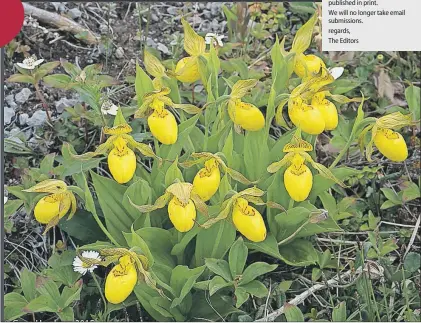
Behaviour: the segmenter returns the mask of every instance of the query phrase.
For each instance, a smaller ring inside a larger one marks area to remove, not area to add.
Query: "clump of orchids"
[[[270,173],[275,173],[285,166],[288,166],[284,173],[284,181],[285,187],[288,193],[293,200],[298,202],[303,201],[309,196],[313,183],[313,176],[311,171],[305,163],[308,163],[323,176],[332,180],[343,187],[347,187],[344,183],[335,177],[331,171],[323,165],[314,161],[308,152],[313,150],[312,145],[300,138],[300,132],[298,131],[293,137],[290,143],[286,144],[283,149],[286,154],[280,161],[275,162],[268,166],[267,171]]]
[[[49,195],[42,197],[35,206],[34,211],[34,217],[39,223],[47,225],[44,234],[51,228],[57,225],[60,219],[66,215],[70,211],[68,221],[72,218],[76,211],[77,204],[75,196],[72,191],[70,191],[66,183],[60,180],[50,179],[41,182],[30,188],[23,190],[24,192],[43,193],[49,193]]]
[[[149,262],[147,257],[141,253],[139,248],[135,247],[129,250],[122,248],[103,248],[96,251],[84,251],[74,258],[73,265],[74,271],[81,273],[83,275],[88,272],[92,272],[99,266],[106,267],[113,263],[117,263],[110,271],[106,278],[105,285],[105,296],[108,302],[115,304],[119,304],[126,300],[133,290],[138,281],[144,281],[149,286],[159,292],[161,296],[165,297],[162,291],[157,286],[156,282],[149,271]]]
[[[166,106],[176,109],[181,109],[190,114],[200,113],[203,110],[191,104],[175,104],[168,96],[171,91],[168,87],[164,87],[160,78],[154,78],[153,83],[155,90],[144,95],[142,99],[142,104],[136,112],[134,118],[147,118],[148,125],[153,136],[161,143],[167,145],[173,144],[177,141],[178,135],[178,127],[176,119],[172,112],[167,109]]]
[[[262,215],[258,210],[249,204],[250,203],[257,205],[270,205],[264,202],[261,197],[265,192],[255,187],[248,188],[240,192],[233,192],[233,195],[224,201],[217,216],[208,220],[200,226],[207,229],[217,222],[230,217],[236,229],[244,236],[251,241],[256,242],[260,242],[266,240],[267,230]],[[283,209],[282,206],[278,205],[275,203],[270,203],[271,207]]]
[[[127,124],[121,111],[119,108],[115,118],[113,127],[103,127],[103,132],[110,136],[106,141],[106,142],[98,146],[94,152],[90,152],[80,155],[75,155],[74,158],[85,160],[100,155],[104,155],[108,154],[108,166],[112,176],[118,183],[123,184],[128,182],[133,178],[136,168],[136,157],[133,150],[136,149],[145,156],[157,158],[161,163],[161,158],[157,157],[151,147],[145,144],[137,142],[129,133],[132,132],[132,128]]]
[[[288,102],[288,114],[293,124],[308,134],[317,135],[325,131],[335,130],[338,125],[338,112],[336,106],[328,98],[341,104],[352,102],[360,102],[362,98],[356,98],[350,99],[345,96],[332,94],[326,87],[342,74],[344,68],[334,68],[329,71],[325,67],[321,67],[321,72],[316,75],[313,74],[304,81],[292,91],[288,98],[283,100],[279,106],[277,111],[276,118],[277,123],[281,125],[285,125],[282,115],[283,106]]]
[[[157,199],[153,205],[137,205],[131,202],[133,206],[143,213],[147,213],[165,207],[168,203],[168,213],[170,221],[179,232],[186,232],[192,229],[196,220],[197,213],[196,212],[196,208],[203,214],[207,216],[208,213],[207,206],[197,193],[193,191],[193,187],[192,183],[180,182],[179,181],[169,185],[164,194]]]
[[[406,143],[401,134],[395,131],[407,126],[414,125],[411,114],[405,115],[400,112],[395,112],[379,118],[367,118],[371,123],[363,129],[359,137],[359,144],[361,152],[365,152],[367,160],[371,162],[372,160],[371,156],[373,152],[373,143],[384,156],[392,161],[401,162],[407,159],[408,155],[408,151]],[[371,137],[367,145],[365,143],[366,136],[371,130]]]
[[[204,163],[204,167],[199,170],[195,176],[193,182],[193,192],[197,193],[200,198],[205,202],[212,198],[218,190],[221,179],[221,175],[220,168],[233,179],[243,184],[249,185],[253,183],[240,173],[232,168],[229,168],[221,157],[224,154],[220,153],[213,154],[208,152],[203,152],[199,153],[192,153],[191,156],[195,160],[190,160],[179,164],[186,168],[202,163]]]

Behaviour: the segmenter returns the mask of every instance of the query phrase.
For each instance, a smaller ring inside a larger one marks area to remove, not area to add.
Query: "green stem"
[[[104,233],[114,245],[119,246],[119,244],[108,231],[103,224],[96,213],[96,211],[94,212],[92,212],[92,214],[97,223],[101,229]]]
[[[353,136],[351,135],[348,140],[346,144],[342,150],[340,152],[336,158],[330,166],[329,168],[331,169],[335,167],[339,162],[348,150],[353,140]]]
[[[288,210],[292,209],[294,205],[294,201],[291,197],[290,199],[288,207]]]
[[[102,299],[104,303],[104,313],[108,312],[107,311],[107,302],[102,292],[102,290],[98,281],[94,272],[92,272],[92,276],[96,284]]]
[[[278,246],[284,244],[288,242],[296,236],[309,222],[309,220],[308,220],[302,224],[296,231],[289,236],[283,240],[279,242],[278,241]]]

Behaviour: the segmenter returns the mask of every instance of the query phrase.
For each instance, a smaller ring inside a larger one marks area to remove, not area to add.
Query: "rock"
[[[26,141],[32,136],[32,132],[30,129],[26,131],[23,131],[19,128],[15,127],[10,131],[8,135],[10,138],[11,139],[15,138],[20,140],[21,141]],[[18,142],[16,139],[15,142]]]
[[[159,22],[160,19],[159,18],[156,14],[152,13],[151,16],[152,21],[157,22]]]
[[[65,11],[66,11],[67,7],[66,6],[67,2],[51,2],[50,4],[54,6],[55,10],[61,13]]]
[[[46,112],[41,110],[37,110],[32,116],[32,117],[27,120],[27,122],[28,126],[32,126],[35,127],[43,125],[46,121],[47,120],[47,116]]]
[[[158,44],[157,49],[164,53],[165,54],[169,54],[170,52],[167,47],[168,46],[163,45],[165,44],[159,43]]]
[[[15,115],[15,111],[11,108],[6,106],[4,106],[4,125],[10,124],[10,123],[12,119]]]
[[[17,107],[17,104],[15,103],[13,94],[11,94],[7,96],[6,95],[5,100],[9,107],[13,108],[15,111]]]
[[[72,107],[78,103],[78,100],[73,99],[61,98],[60,100],[55,102],[55,106],[58,113],[62,113],[67,107]]]
[[[15,94],[15,101],[18,103],[22,104],[26,102],[28,100],[32,93],[30,89],[28,88],[23,88],[19,93]]]
[[[207,19],[211,19],[212,17],[211,11],[207,10],[203,10],[204,17]]]
[[[82,12],[77,8],[73,8],[69,10],[68,10],[67,14],[70,18],[74,20],[80,18],[82,16]]]
[[[21,114],[19,116],[19,123],[21,126],[26,125],[29,118],[29,115],[25,113]]]
[[[115,57],[119,59],[125,58],[124,57],[124,49],[122,47],[118,47],[115,53]]]
[[[177,16],[178,12],[178,8],[176,7],[168,7],[167,9],[167,13],[171,15]]]
[[[221,8],[222,4],[217,2],[211,2],[211,14],[214,16],[219,16],[221,11]]]
[[[151,38],[149,36],[146,40],[146,43],[148,47],[156,48],[157,46],[156,42]]]

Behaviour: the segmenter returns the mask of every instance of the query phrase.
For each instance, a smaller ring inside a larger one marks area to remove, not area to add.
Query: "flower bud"
[[[205,162],[205,167],[200,170],[196,175],[193,181],[193,192],[197,193],[202,200],[206,202],[216,193],[219,187],[220,181],[220,172],[219,167],[216,160],[213,158]]]
[[[374,143],[379,150],[384,156],[392,161],[397,162],[401,162],[407,159],[408,155],[407,145],[404,139],[400,133],[394,131],[389,129],[379,128],[376,133],[374,139]]]
[[[265,224],[261,214],[252,206],[248,205],[248,201],[242,198],[238,198],[235,202],[232,215],[233,222],[237,230],[249,240],[255,242],[260,242],[265,240],[267,233]]]
[[[137,274],[136,269],[129,255],[121,257],[119,264],[114,267],[107,276],[105,284],[105,296],[108,302],[114,304],[118,304],[123,302],[130,295],[134,288],[137,282]]]
[[[168,211],[169,217],[172,223],[176,229],[180,232],[186,232],[190,230],[194,225],[196,217],[196,209],[194,204],[192,200],[189,200],[188,204],[184,205],[174,196],[171,200],[168,205]]]
[[[294,67],[294,71],[297,75],[301,79],[312,76],[319,73],[322,67],[326,67],[322,59],[314,55],[308,55],[300,54],[297,58],[296,63]]]
[[[110,152],[108,156],[108,166],[111,173],[113,177],[118,183],[122,184],[126,183],[131,180],[135,172],[136,168],[136,157],[134,153],[131,149],[127,147],[127,143],[123,138],[119,137],[113,142],[114,148]]]
[[[338,113],[336,107],[333,103],[326,99],[325,100],[325,95],[321,92],[316,94],[315,94],[312,99],[312,103],[311,105],[315,108],[320,111],[325,122],[325,130],[335,130],[338,125]]]
[[[235,104],[234,109],[229,109],[229,114],[232,121],[236,124],[240,126],[244,129],[248,131],[257,131],[263,128],[265,124],[265,119],[263,114],[257,107],[252,104],[242,102],[241,100],[237,100]]]
[[[61,219],[69,210],[71,205],[71,201],[69,197],[61,193],[58,193],[46,196],[39,200],[34,209],[34,216],[37,221],[42,224],[48,224],[52,219],[58,215]],[[60,212],[60,202],[62,202],[64,206]]]
[[[176,120],[174,116],[171,112],[164,108],[160,111],[156,109],[148,118],[148,124],[153,136],[160,142],[163,144],[168,145],[174,144],[177,140],[178,134],[178,128]]]
[[[287,168],[284,174],[284,184],[287,191],[291,198],[295,201],[300,202],[305,200],[308,196],[311,190],[312,186],[313,176],[310,170],[304,163],[304,159],[298,154],[296,154],[292,162],[292,165]]]

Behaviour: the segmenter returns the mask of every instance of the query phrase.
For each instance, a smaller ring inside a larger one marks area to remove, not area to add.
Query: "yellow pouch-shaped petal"
[[[263,128],[265,124],[265,119],[263,114],[257,107],[252,104],[242,102],[242,101],[238,100],[232,109],[229,109],[229,114],[231,119],[235,124],[239,125],[244,129],[248,131],[257,131]]]
[[[217,191],[219,187],[220,183],[220,172],[219,167],[214,159],[210,159],[205,163],[205,167],[200,170],[196,175],[193,181],[193,192],[199,195],[200,198],[205,202],[211,199],[211,198]]]
[[[130,259],[126,258],[130,256],[124,256],[120,261],[120,263],[115,266],[108,275],[106,279],[105,286],[105,296],[108,302],[114,304],[118,304],[123,302],[130,295],[134,288],[137,282],[137,273],[135,267],[132,263]]]
[[[287,168],[284,174],[284,184],[287,191],[290,196],[293,200],[298,202],[303,201],[307,198],[311,190],[313,182],[313,176],[310,170],[306,165],[302,164],[298,167],[293,164]]]
[[[109,169],[113,177],[118,183],[122,184],[126,183],[132,179],[136,169],[136,157],[134,153],[131,149],[127,147],[125,141],[120,137],[114,141],[115,149],[114,147],[110,152],[108,156],[108,163]]]
[[[291,110],[289,110],[289,115],[291,120],[296,126],[301,128],[305,132],[309,134],[315,135],[319,134],[323,132],[325,128],[325,122],[323,116],[319,110],[313,107],[303,103],[300,107],[294,108]]]
[[[374,143],[379,150],[384,156],[392,161],[401,162],[407,159],[408,155],[408,151],[406,143],[404,139],[401,134],[392,130],[388,129],[378,129],[374,138]]]
[[[232,216],[233,222],[237,230],[249,240],[255,242],[260,242],[265,240],[267,234],[266,227],[261,214],[253,207],[248,204],[247,200],[242,198],[238,198],[235,203],[233,210]]]
[[[338,113],[336,107],[333,103],[326,99],[325,99],[323,94],[318,93],[313,97],[312,102],[312,106],[314,107],[321,112],[322,115],[325,122],[325,130],[335,130],[338,125]]]
[[[47,196],[43,197],[36,205],[34,209],[34,216],[37,221],[42,224],[48,224],[52,219],[58,215],[61,219],[69,210],[71,205],[71,201],[69,197],[59,193],[56,194],[54,194]],[[63,205],[62,211],[60,213],[60,201],[62,201]]]
[[[155,110],[148,118],[148,124],[152,134],[157,140],[163,144],[168,145],[174,144],[177,140],[178,134],[178,128],[176,120],[174,116],[171,112],[166,109],[162,109],[162,111]]]
[[[299,54],[296,60],[296,63],[294,67],[294,71],[300,79],[311,77],[319,73],[322,67],[326,68],[325,67],[325,65],[322,59],[314,55],[309,55]]]
[[[200,78],[200,74],[197,62],[197,58],[193,57],[185,57],[180,60],[176,65],[175,72],[177,75],[177,79],[182,82],[185,83],[192,83],[198,81]],[[192,61],[195,60],[195,62]]]
[[[190,230],[194,225],[194,221],[196,218],[196,209],[194,204],[192,200],[189,200],[188,204],[184,205],[174,196],[171,200],[168,205],[168,211],[169,217],[172,223],[176,229],[180,232],[186,232]]]

